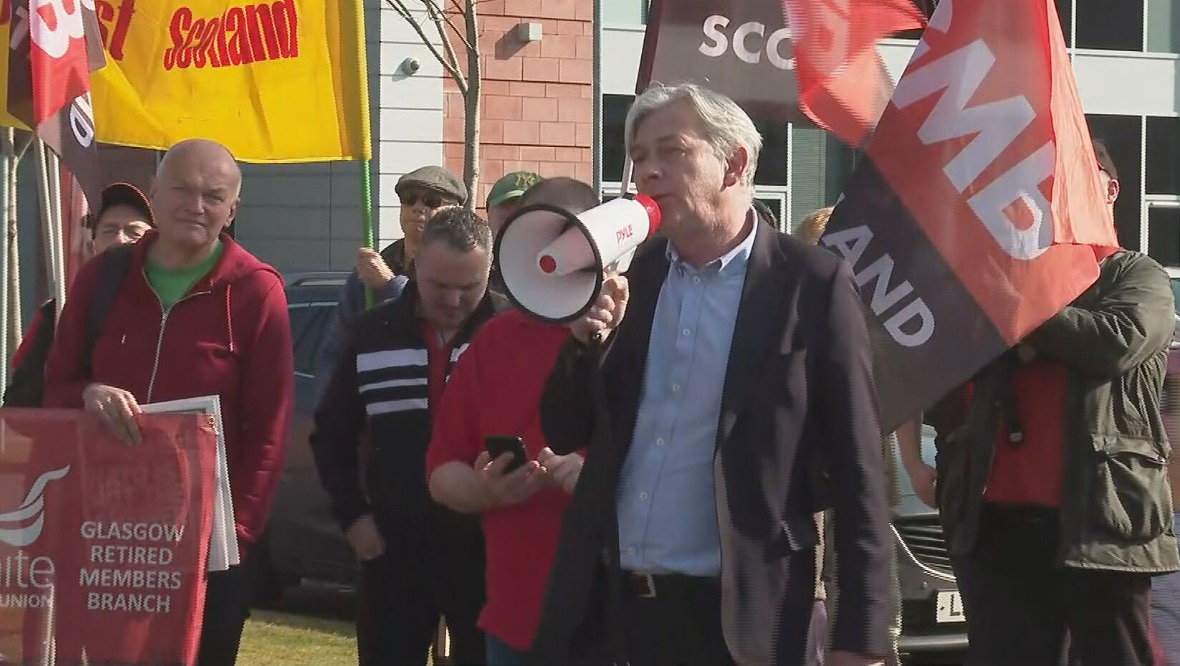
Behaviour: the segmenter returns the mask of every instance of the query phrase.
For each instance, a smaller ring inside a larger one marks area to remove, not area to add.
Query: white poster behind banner
[[[204,413],[212,418],[217,442],[213,520],[207,571],[221,571],[240,564],[240,554],[237,541],[231,490],[228,471],[224,433],[219,396],[214,395],[142,405],[143,413]]]

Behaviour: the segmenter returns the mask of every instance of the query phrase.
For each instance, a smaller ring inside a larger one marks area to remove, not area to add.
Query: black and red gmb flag
[[[875,344],[876,376],[883,428],[894,429],[1009,349],[1089,287],[1098,278],[1099,262],[1119,246],[1104,198],[1096,161],[1053,0],[943,0],[936,10],[871,139],[821,242],[851,263],[860,286]]]
[[[852,145],[859,145],[878,118],[893,87],[877,49],[877,41],[901,30],[923,27],[926,17],[912,0],[651,0],[636,92],[641,92],[652,83],[696,82],[731,97],[756,119],[778,122],[814,122]]]
[[[105,62],[93,0],[12,0],[10,10],[8,97],[9,113],[34,129],[39,138],[56,153],[81,185],[90,203],[95,206],[101,188],[93,107],[90,98],[90,73],[104,66]]]

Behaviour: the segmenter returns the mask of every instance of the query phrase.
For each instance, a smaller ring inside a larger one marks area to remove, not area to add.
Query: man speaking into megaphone
[[[535,268],[516,297],[533,314],[567,322],[571,332],[548,380],[541,406],[543,430],[554,453],[586,449],[587,455],[563,530],[533,657],[536,664],[562,664],[607,656],[638,666],[665,664],[802,664],[806,660],[817,538],[812,514],[828,506],[834,507],[840,612],[834,626],[829,664],[876,664],[889,654],[889,522],[867,330],[851,268],[830,252],[803,244],[760,221],[750,205],[761,138],[749,116],[732,99],[688,84],[654,87],[635,99],[624,130],[640,196],[616,206],[620,217],[539,222],[522,254]],[[610,275],[610,231],[619,232],[622,216],[638,226],[658,220],[661,235],[640,247],[623,275]],[[543,276],[557,274],[563,255],[541,263],[558,238],[573,230],[576,285],[567,286],[565,312]],[[594,292],[586,303],[578,302],[588,279]],[[502,252],[510,230],[508,225],[498,241]]]

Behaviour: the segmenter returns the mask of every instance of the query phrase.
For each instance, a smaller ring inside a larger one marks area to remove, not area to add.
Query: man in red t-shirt
[[[567,328],[530,319],[521,311],[508,311],[484,325],[454,368],[439,410],[427,456],[427,469],[432,497],[441,504],[463,513],[480,513],[485,537],[487,599],[478,624],[485,631],[489,666],[517,666],[525,662],[537,628],[545,590],[554,559],[563,512],[576,483],[583,461],[579,454],[556,456],[548,449],[540,426],[539,399],[560,349],[569,337]],[[598,204],[598,198],[591,186],[569,178],[552,178],[531,187],[521,199],[520,206],[542,203],[579,213]],[[485,437],[494,435],[521,437],[531,462],[509,473],[504,473],[513,456],[506,453],[492,461],[484,446]]]

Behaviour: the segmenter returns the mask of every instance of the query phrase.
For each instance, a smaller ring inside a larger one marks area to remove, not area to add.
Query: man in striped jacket
[[[434,503],[427,492],[424,457],[432,434],[431,420],[452,367],[479,327],[507,305],[487,289],[491,260],[491,233],[486,221],[458,207],[439,210],[423,229],[416,257],[416,273],[400,296],[363,315],[316,411],[311,445],[320,477],[330,499],[331,509],[361,563],[357,627],[360,665],[424,665],[440,617],[445,615],[452,640],[450,657],[458,664],[482,664],[485,659],[484,637],[475,624],[484,601],[484,546],[478,517],[461,515]],[[367,431],[373,444],[362,487],[358,450]]]

